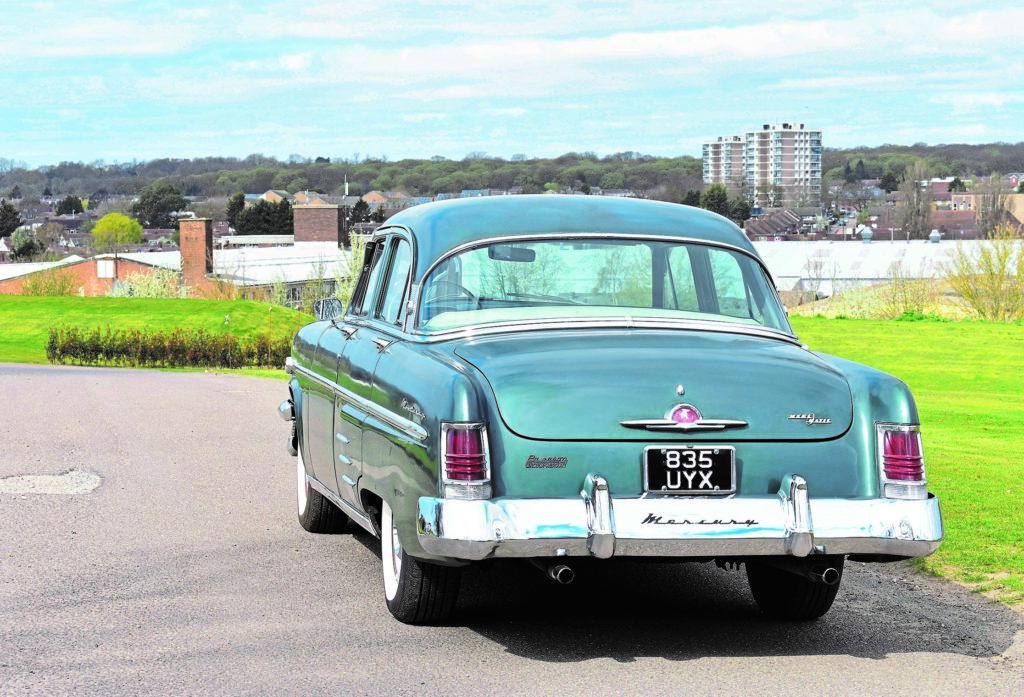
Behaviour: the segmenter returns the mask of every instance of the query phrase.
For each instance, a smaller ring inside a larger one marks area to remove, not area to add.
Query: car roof
[[[381,231],[400,225],[413,235],[417,252],[417,276],[451,249],[480,240],[511,235],[538,233],[606,233],[628,235],[659,235],[702,240],[742,248],[757,257],[756,251],[744,233],[728,219],[705,210],[678,204],[640,199],[596,196],[546,195],[510,195],[449,200],[418,205],[404,210],[391,217]]]

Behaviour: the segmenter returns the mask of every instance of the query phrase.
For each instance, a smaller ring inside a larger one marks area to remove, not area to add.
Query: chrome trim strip
[[[713,498],[693,497],[612,498],[609,492],[606,505],[598,476],[593,474],[583,488],[592,487],[593,494],[575,499],[496,499],[476,501],[423,497],[418,500],[418,539],[425,553],[439,557],[474,560],[496,557],[528,557],[557,556],[562,549],[568,556],[597,556],[613,546],[613,556],[655,556],[678,557],[781,555],[799,556],[806,548],[806,554],[876,554],[898,556],[924,556],[936,551],[944,535],[938,499],[933,496],[923,500],[810,498],[797,475],[790,476],[786,496]]]
[[[338,495],[331,491],[318,480],[306,474],[306,479],[310,486],[326,498],[355,522],[375,536],[379,535],[367,515],[362,511],[357,509],[348,502],[340,498]]]
[[[644,429],[654,431],[680,431],[684,432],[719,431],[731,428],[742,428],[748,426],[748,422],[741,420],[723,420],[703,419],[690,423],[680,423],[667,419],[642,419],[640,420],[621,421],[620,425],[629,428]]]
[[[466,339],[495,334],[519,331],[594,329],[653,329],[715,332],[773,339],[801,346],[799,339],[793,335],[770,328],[744,325],[712,320],[683,320],[649,319],[622,316],[601,318],[519,321],[499,323],[488,325],[477,325],[433,332],[419,332],[413,335],[423,343],[429,344],[456,339]]]
[[[340,396],[345,400],[353,404],[367,413],[377,418],[412,438],[421,442],[427,440],[428,434],[424,428],[413,422],[385,409],[374,403],[342,387],[336,383],[321,376],[301,365],[296,363],[293,369],[303,376],[334,392],[336,396]]]

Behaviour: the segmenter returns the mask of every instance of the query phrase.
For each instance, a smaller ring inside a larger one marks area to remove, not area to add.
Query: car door
[[[405,315],[412,258],[411,243],[403,236],[396,234],[389,239],[384,254],[385,264],[377,297],[364,304],[365,318],[356,335],[349,343],[346,358],[350,359],[350,369],[354,377],[358,366],[360,396],[366,399],[362,429],[362,465],[365,469],[381,462],[380,440],[376,435],[383,431],[393,431],[406,423],[408,414],[403,414],[401,405],[389,399],[381,399],[376,377],[382,363],[387,361],[393,348],[404,343],[402,325]]]
[[[341,331],[344,335],[344,349],[339,355],[336,370],[336,388],[334,400],[334,431],[332,464],[340,498],[358,511],[362,511],[357,489],[362,463],[362,425],[367,416],[373,372],[377,356],[375,352],[367,350],[367,314],[378,298],[386,263],[387,236],[367,243],[365,262]]]

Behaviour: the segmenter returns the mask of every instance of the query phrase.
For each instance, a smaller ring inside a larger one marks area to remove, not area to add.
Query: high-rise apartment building
[[[717,183],[722,183],[735,188],[741,188],[741,183],[746,177],[744,156],[745,150],[745,139],[739,136],[718,137],[717,140],[703,144],[703,179],[706,184]]]
[[[744,137],[736,136],[722,137],[703,145],[703,162],[704,180],[706,184],[723,183],[742,192],[753,205],[765,207],[803,205],[820,205],[821,196],[822,162],[822,139],[820,130],[808,130],[803,123],[782,123],[778,124],[764,124],[760,130],[748,131]],[[737,159],[740,150],[743,154]]]

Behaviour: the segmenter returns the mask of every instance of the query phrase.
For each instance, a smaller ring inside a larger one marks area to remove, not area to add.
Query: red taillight
[[[446,447],[444,464],[446,476],[450,481],[482,481],[488,478],[486,454],[483,439],[482,430],[474,428],[470,429],[451,428],[446,435]]]
[[[924,461],[920,433],[915,430],[883,430],[882,435],[882,466],[884,475],[887,479],[896,481],[919,482],[924,480]]]

